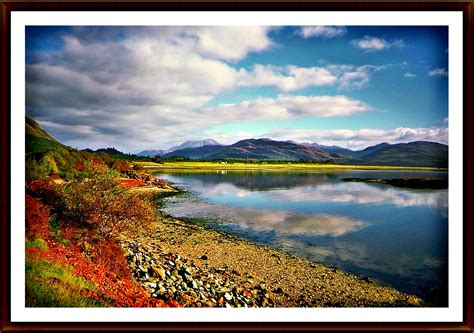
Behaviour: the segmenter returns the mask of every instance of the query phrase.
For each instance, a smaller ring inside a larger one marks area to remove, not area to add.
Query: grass
[[[355,170],[409,170],[432,171],[447,171],[447,168],[425,167],[412,167],[390,166],[377,166],[355,165],[325,164],[314,164],[291,162],[284,164],[269,163],[265,164],[255,163],[232,163],[222,164],[215,162],[201,162],[197,161],[187,162],[165,162],[161,164],[153,162],[137,162],[139,161],[133,163],[139,165],[145,168],[170,169],[190,169],[197,170],[201,169],[206,170],[260,170],[267,171],[296,170],[301,171],[324,170],[343,170],[348,169]]]
[[[44,260],[38,259],[27,258],[25,262],[25,287],[26,297],[25,301],[26,307],[96,307],[105,306],[100,302],[95,300],[81,295],[95,289],[95,286],[74,275],[71,267],[62,267]]]
[[[57,142],[51,140],[47,138],[35,136],[30,134],[26,134],[26,152],[36,152],[45,151],[60,147],[61,145]]]

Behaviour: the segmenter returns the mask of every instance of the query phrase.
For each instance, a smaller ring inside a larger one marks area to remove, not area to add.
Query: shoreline
[[[162,164],[151,162],[133,162],[148,170],[172,170],[227,171],[309,171],[307,172],[318,171],[361,170],[396,171],[421,171],[444,172],[448,172],[448,168],[427,167],[386,166],[368,165],[349,165],[327,164],[301,164],[297,163],[279,164],[254,164],[236,163],[222,164],[210,162],[166,162]]]
[[[417,296],[404,293],[387,286],[381,285],[369,279],[318,263],[306,258],[301,258],[267,246],[253,243],[225,233],[177,219],[159,212],[158,219],[149,229],[133,236],[122,236],[121,242],[137,281],[153,296],[165,299],[175,299],[184,306],[193,307],[248,307],[412,307],[427,306],[425,302]]]

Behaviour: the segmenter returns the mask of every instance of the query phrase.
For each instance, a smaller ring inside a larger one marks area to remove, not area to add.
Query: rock
[[[153,267],[152,266],[153,276],[158,277],[162,278],[160,279],[165,279],[166,275],[166,274],[165,270],[161,267]]]

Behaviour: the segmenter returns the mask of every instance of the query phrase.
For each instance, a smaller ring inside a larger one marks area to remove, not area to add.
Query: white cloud
[[[196,50],[202,55],[208,56],[212,58],[233,61],[239,60],[245,58],[248,53],[253,52],[260,52],[274,45],[268,36],[269,27],[247,26],[241,27],[223,26],[221,27],[194,27],[193,31],[188,31],[188,35],[193,35],[196,39]]]
[[[382,38],[374,37],[366,35],[362,39],[352,40],[351,44],[356,47],[368,51],[378,51],[390,48],[394,46],[399,47],[403,47],[404,45],[403,40],[399,39],[390,42]]]
[[[444,77],[448,76],[448,71],[444,68],[437,68],[430,71],[428,72],[429,76],[440,76]]]
[[[304,38],[316,37],[331,38],[339,37],[343,36],[347,34],[347,29],[342,26],[304,26],[299,31],[299,35]]]
[[[252,70],[250,72],[243,70],[240,71],[240,76],[237,85],[245,87],[264,86],[273,86],[282,91],[287,92],[305,88],[311,86],[319,86],[332,85],[337,81],[337,77],[332,74],[328,69],[320,67],[300,67],[289,65],[291,66],[282,67],[267,65],[260,65],[258,64],[253,66]]]
[[[298,142],[313,142],[326,145],[337,145],[353,149],[363,149],[369,146],[383,142],[392,143],[392,144],[416,141],[430,141],[448,144],[448,127],[412,128],[400,127],[391,130],[369,129],[350,130],[346,129],[326,130],[284,130],[280,129],[276,131],[264,135],[275,139],[288,140],[292,140]]]
[[[248,71],[244,69],[240,69],[238,78],[236,82],[236,86],[246,87],[271,86],[283,92],[291,92],[309,87],[328,86],[336,86],[342,89],[359,89],[367,86],[373,73],[383,70],[391,65],[368,65],[356,66],[348,64],[336,65],[329,65],[325,67],[301,67],[290,65],[286,67],[256,64]]]
[[[367,86],[370,82],[371,77],[374,72],[376,72],[387,69],[391,65],[366,65],[358,66],[350,65],[344,64],[346,65],[332,65],[326,66],[332,73],[338,77],[338,84],[339,88],[346,89],[350,89],[352,88],[359,89]]]
[[[167,147],[189,138],[197,131],[212,125],[249,120],[291,119],[303,115],[322,117],[345,116],[373,110],[373,107],[361,101],[344,96],[280,96],[273,98],[257,98],[229,105],[206,106],[221,92],[230,92],[237,87],[253,87],[270,86],[286,93],[310,87],[333,86],[340,88],[360,88],[369,84],[371,75],[387,66],[332,65],[321,67],[309,67],[256,65],[249,69],[239,68],[229,63],[245,58],[250,52],[259,52],[271,48],[273,44],[268,34],[271,28],[261,27],[142,27],[114,28],[109,30],[105,28],[79,27],[64,37],[64,48],[36,55],[26,66],[26,104],[28,113],[36,117],[55,135],[67,144],[80,148],[114,146],[125,151],[135,151],[145,147]],[[108,38],[109,34],[122,38]]]
[[[409,72],[407,72],[403,74],[404,77],[408,79],[412,78],[416,78],[417,76],[416,74]]]
[[[256,120],[263,119],[287,119],[299,116],[315,116],[322,117],[345,116],[357,113],[371,111],[373,107],[360,101],[344,96],[288,96],[280,95],[276,99],[270,98],[264,98],[260,97],[249,101],[243,101],[237,104],[221,105],[217,107],[204,109],[209,112],[218,114],[222,117],[235,115],[240,119],[252,119]]]

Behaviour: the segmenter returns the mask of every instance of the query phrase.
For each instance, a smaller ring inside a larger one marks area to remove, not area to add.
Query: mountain
[[[216,141],[212,139],[206,139],[204,140],[186,141],[178,146],[174,146],[168,149],[164,150],[159,149],[157,150],[146,150],[142,151],[137,154],[139,156],[144,156],[153,157],[159,155],[159,156],[163,156],[168,153],[170,153],[174,151],[179,150],[191,148],[196,148],[208,146],[219,146],[220,144]]]
[[[316,144],[300,144],[290,141],[276,141],[269,139],[245,139],[228,146],[216,145],[210,145],[201,147],[180,149],[166,154],[162,157],[168,158],[173,157],[183,157],[200,160],[237,159],[276,160],[292,160],[321,161],[333,160],[338,163],[361,165],[413,166],[448,167],[448,146],[432,142],[421,141],[399,144],[382,143],[359,151],[355,151],[337,146],[327,146]]]
[[[385,142],[383,143],[381,143],[374,146],[370,146],[362,150],[356,152],[356,155],[360,157],[361,156],[366,156],[374,153],[380,150],[390,147],[391,145]]]
[[[145,150],[135,154],[138,156],[150,157],[161,156],[167,153],[167,151],[165,150]]]
[[[334,145],[330,146],[317,144],[318,143],[310,143],[308,144],[304,144],[306,145],[324,150],[331,153],[336,154],[352,157],[357,155],[357,152],[354,151],[350,149]]]
[[[250,139],[242,140],[228,146],[207,146],[196,148],[189,148],[174,151],[163,156],[166,157],[185,157],[193,159],[207,159],[211,160],[231,158],[240,159],[275,160],[320,160],[337,159],[345,156],[328,152],[318,148],[306,146],[290,142],[277,141],[265,139]]]
[[[25,132],[26,148],[26,152],[36,152],[51,149],[62,146],[59,142],[42,128],[32,117],[26,116],[25,119]]]
[[[205,140],[187,141],[177,146],[172,147],[167,150],[167,152],[172,152],[178,150],[189,148],[195,148],[207,146],[216,146],[220,145],[218,142],[212,139],[207,139]]]
[[[384,143],[361,150],[356,152],[358,156],[348,159],[347,163],[351,164],[374,165],[407,166],[448,167],[448,146],[439,143],[423,141],[416,141],[416,142],[393,144]]]

